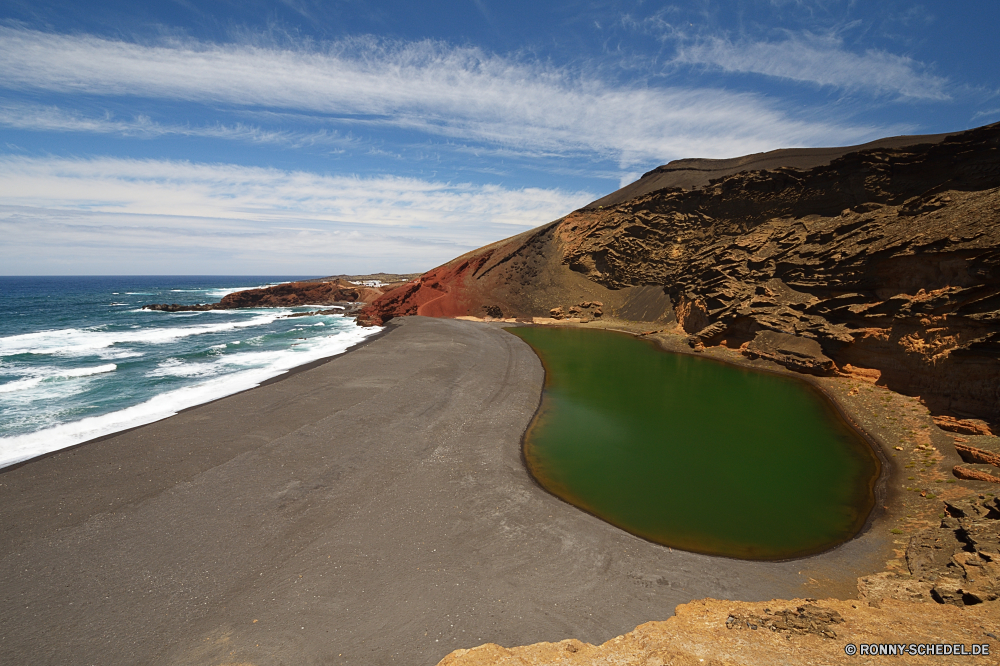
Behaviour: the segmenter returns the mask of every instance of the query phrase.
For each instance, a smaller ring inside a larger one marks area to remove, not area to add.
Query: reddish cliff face
[[[271,287],[234,292],[223,297],[218,305],[218,309],[226,309],[250,307],[287,307],[305,305],[325,305],[337,302],[350,302],[363,301],[362,292],[367,289],[337,280],[329,282],[292,282]],[[372,297],[376,299],[381,292],[376,292]]]
[[[663,188],[608,206],[591,205],[548,225],[469,253],[372,302],[363,310],[366,322],[380,323],[400,314],[547,317],[552,308],[577,306],[582,301],[602,301],[606,319],[680,325],[693,346],[727,345],[801,371],[823,374],[845,373],[908,394],[921,396],[935,413],[1000,421],[1000,166],[1000,128],[997,124],[901,148],[904,141],[836,157],[808,170],[787,167],[735,173],[691,189]]]
[[[167,304],[153,304],[144,306],[144,309],[171,312],[219,310],[243,308],[292,307],[299,306],[373,302],[385,292],[382,288],[356,285],[346,280],[334,279],[322,280],[287,283],[264,288],[234,292],[223,297],[219,303],[191,305]]]
[[[437,317],[464,316],[470,312],[471,302],[467,289],[468,278],[490,258],[491,252],[485,252],[465,261],[457,260],[429,272],[418,278],[384,294],[362,310],[358,321],[364,325],[381,325],[393,317],[398,316],[419,315]]]

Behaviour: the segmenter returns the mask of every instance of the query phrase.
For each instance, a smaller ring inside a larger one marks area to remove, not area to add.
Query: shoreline
[[[539,404],[544,372],[531,347],[494,325],[409,316],[363,347],[272,383],[190,409],[158,422],[0,472],[0,625],[5,628],[4,650],[13,661],[59,663],[103,662],[157,664],[254,663],[435,664],[454,649],[489,643],[522,645],[572,636],[596,645],[650,620],[669,618],[677,605],[706,597],[755,601],[856,594],[856,577],[882,569],[890,534],[875,531],[810,559],[778,562],[735,560],[674,550],[637,538],[540,490],[521,461],[521,439]]]
[[[368,343],[385,335],[393,324],[388,321],[378,332],[350,346],[344,350],[335,354],[310,361],[298,366],[293,367],[265,380],[254,386],[181,409],[173,414],[145,423],[118,430],[44,453],[6,465],[0,466],[0,475],[9,470],[14,469],[46,457],[85,446],[140,429],[152,424],[177,415],[247,391],[251,391],[273,383],[282,381],[300,372],[323,365],[333,359],[362,347]],[[74,422],[69,422],[61,425],[67,425]]]

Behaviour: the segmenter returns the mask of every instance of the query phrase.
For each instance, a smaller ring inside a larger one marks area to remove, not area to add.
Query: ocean
[[[332,314],[289,318],[290,313],[314,311],[319,306],[170,313],[142,310],[142,305],[154,303],[190,304],[215,302],[228,293],[305,278],[298,277],[249,276],[92,276],[84,277],[0,277],[0,468],[55,450],[171,416],[181,410],[249,389],[294,367],[340,353],[381,329],[356,327],[354,319]]]

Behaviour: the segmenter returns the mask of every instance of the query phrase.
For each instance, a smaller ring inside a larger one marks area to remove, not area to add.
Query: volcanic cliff
[[[375,300],[388,290],[398,285],[392,283],[381,286],[369,286],[342,278],[325,278],[317,280],[312,280],[284,283],[268,287],[238,291],[225,295],[218,303],[190,305],[172,304],[151,304],[143,306],[143,309],[168,312],[223,310],[246,308],[272,308],[317,305],[334,305],[343,306],[354,303],[366,303]]]
[[[894,138],[852,148],[780,151],[730,160],[680,160],[648,173],[640,181],[549,224],[465,254],[384,295],[364,308],[359,323],[379,324],[400,315],[554,318],[648,323],[647,329],[682,328],[692,347],[724,345],[812,374],[849,374],[909,395],[919,395],[933,412],[959,428],[986,428],[961,418],[1000,422],[1000,185],[1000,123],[956,134]]]

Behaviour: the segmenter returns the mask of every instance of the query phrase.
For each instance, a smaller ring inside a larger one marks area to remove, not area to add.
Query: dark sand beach
[[[530,479],[522,463],[519,441],[539,402],[544,370],[528,345],[493,324],[416,317],[399,320],[387,334],[332,360],[256,389],[183,412],[171,418],[0,472],[0,664],[434,664],[453,649],[493,642],[509,646],[573,637],[597,644],[647,621],[669,618],[677,604],[705,597],[757,600],[811,596],[854,596],[856,576],[881,569],[892,548],[885,529],[872,530],[832,551],[806,559],[779,563],[739,561],[675,551],[632,536],[551,496]],[[732,502],[757,502],[766,511],[766,497],[733,497]]]

